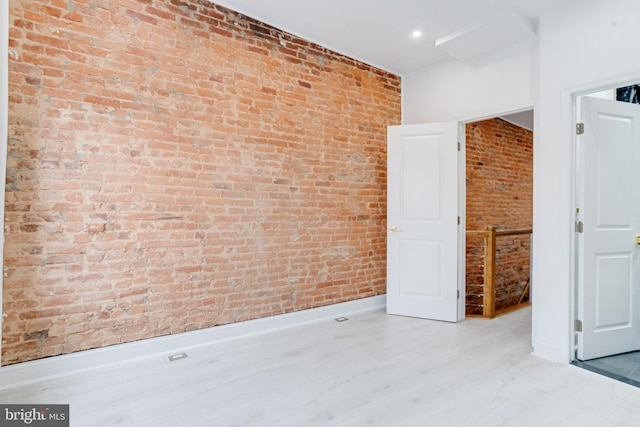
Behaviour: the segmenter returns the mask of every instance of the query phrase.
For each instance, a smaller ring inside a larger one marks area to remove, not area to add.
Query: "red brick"
[[[386,126],[400,123],[400,78],[300,39],[209,2],[193,1],[120,0],[76,3],[72,12],[64,0],[49,0],[53,13],[45,13],[41,3],[10,0],[10,45],[18,55],[10,57],[9,142],[7,172],[4,308],[10,315],[4,322],[2,360],[5,364],[272,315],[385,293]],[[26,330],[30,318],[48,327]],[[25,340],[25,335],[45,330],[34,339]]]

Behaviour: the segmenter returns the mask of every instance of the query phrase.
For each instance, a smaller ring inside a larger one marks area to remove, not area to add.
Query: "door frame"
[[[458,152],[458,215],[459,219],[458,232],[458,284],[458,321],[462,321],[466,319],[466,122],[458,121]]]
[[[581,150],[578,150],[577,132],[573,131],[571,138],[571,166],[571,181],[570,185],[571,191],[571,210],[569,214],[572,235],[570,239],[570,259],[572,264],[570,270],[570,291],[568,316],[569,326],[569,334],[567,338],[569,354],[569,363],[577,360],[577,337],[576,324],[579,319],[578,312],[578,300],[581,274],[579,269],[582,268],[580,257],[578,237],[574,226],[577,219],[576,211],[579,207],[580,184],[578,176],[580,172],[578,158],[581,154]],[[579,101],[581,97],[634,84],[640,83],[640,76],[632,78],[605,80],[583,87],[575,88],[565,92],[563,97],[570,100],[571,111],[570,116],[570,122],[574,127],[579,121]]]
[[[534,139],[533,143],[535,148],[536,141],[535,136],[537,125],[536,111],[537,107],[532,104],[525,104],[514,108],[484,115],[461,119],[457,121],[459,126],[458,135],[460,142],[459,169],[459,189],[458,193],[459,199],[458,203],[460,220],[459,235],[459,262],[458,283],[460,295],[458,302],[458,317],[459,321],[466,319],[466,204],[467,200],[466,185],[466,124],[499,118],[503,116],[532,110],[534,115],[534,122],[533,129]],[[535,294],[532,277],[530,279],[530,300],[533,305]],[[533,270],[533,245],[531,245],[530,266],[530,276],[532,276]],[[532,321],[531,341],[533,345],[534,329],[535,325]],[[532,201],[535,205],[535,196]]]

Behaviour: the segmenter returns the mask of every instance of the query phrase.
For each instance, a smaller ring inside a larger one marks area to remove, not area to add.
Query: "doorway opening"
[[[531,285],[531,241],[533,213],[533,110],[522,112],[466,124],[466,290],[465,312],[468,317],[492,317],[530,305]]]
[[[640,327],[637,319],[640,315],[640,299],[638,293],[640,270],[639,246],[640,208],[635,184],[640,178],[636,167],[640,157],[638,142],[640,138],[640,106],[638,102],[638,84],[620,87],[583,95],[576,98],[577,133],[575,178],[576,210],[575,265],[576,277],[575,293],[574,356],[573,364],[636,386],[640,386]]]

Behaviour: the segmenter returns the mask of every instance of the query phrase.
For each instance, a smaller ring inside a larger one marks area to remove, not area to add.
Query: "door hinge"
[[[457,150],[460,151],[461,151],[461,144],[459,141],[457,144]]]
[[[457,290],[457,298],[459,301],[460,297],[460,290]]]
[[[582,322],[581,320],[575,320],[574,325],[575,332],[581,332],[583,331],[583,327]]]
[[[576,133],[577,135],[581,135],[584,134],[584,123],[577,123],[576,126]]]
[[[461,221],[460,216],[458,216],[457,219],[457,224],[460,225]]]
[[[577,221],[575,224],[575,232],[578,233],[583,233],[584,229],[584,226],[582,221]]]

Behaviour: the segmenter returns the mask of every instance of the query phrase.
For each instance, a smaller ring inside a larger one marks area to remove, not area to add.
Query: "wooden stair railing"
[[[506,230],[497,231],[495,227],[489,226],[483,231],[466,231],[467,237],[484,238],[484,270],[483,293],[483,317],[493,318],[496,314],[495,305],[496,305],[495,296],[496,268],[496,237],[532,234],[532,229]],[[530,279],[529,279],[519,300],[519,304],[521,303],[530,286]]]

